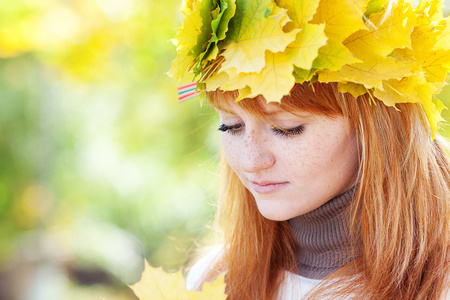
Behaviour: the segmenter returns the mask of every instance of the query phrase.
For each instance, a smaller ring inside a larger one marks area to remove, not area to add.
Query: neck
[[[297,251],[299,275],[309,278],[316,279],[322,279],[349,263],[352,259],[350,252],[349,221],[350,214],[349,210],[350,204],[354,194],[355,188],[352,188],[341,195],[337,196],[315,210],[289,220],[296,243]]]

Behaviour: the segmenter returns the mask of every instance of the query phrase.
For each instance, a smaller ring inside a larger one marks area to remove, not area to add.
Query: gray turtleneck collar
[[[312,211],[294,218],[288,221],[293,231],[294,238],[296,242],[298,262],[298,267],[299,275],[309,278],[316,279],[322,279],[350,262],[353,258],[350,254],[349,221],[350,213],[348,209],[353,198],[355,187],[338,196],[318,208]]]

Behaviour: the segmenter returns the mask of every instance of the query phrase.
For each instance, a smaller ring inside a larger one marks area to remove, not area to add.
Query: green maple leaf
[[[228,30],[228,26],[230,19],[234,16],[236,8],[235,0],[221,0],[218,7],[213,12],[213,16],[214,18],[211,23],[212,32],[212,36],[204,52],[200,54],[198,60],[197,64],[194,68],[194,74],[199,75],[203,70],[212,60],[216,59],[219,53],[219,49],[218,44],[221,40],[225,39],[226,35],[225,35]]]
[[[306,81],[310,81],[315,73],[316,70],[312,69],[313,70],[299,68],[294,66],[294,71],[293,73],[296,83],[302,83]]]
[[[225,35],[228,30],[229,26],[229,22],[234,15],[236,11],[236,0],[221,0],[221,13],[217,19],[213,20],[212,24],[213,30],[213,42],[215,39],[220,40],[225,39],[226,35]]]
[[[367,18],[369,18],[371,14],[381,12],[385,6],[388,2],[388,0],[371,0],[367,5],[366,12],[365,10],[364,16]]]

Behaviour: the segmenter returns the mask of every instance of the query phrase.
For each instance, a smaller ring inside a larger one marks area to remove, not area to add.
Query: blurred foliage
[[[176,84],[165,75],[175,54],[175,48],[170,42],[181,22],[180,0],[16,0],[2,2],[0,10],[0,244],[0,300],[107,299],[135,299],[126,285],[137,281],[144,266],[144,256],[154,266],[163,265],[165,269],[176,269],[185,263],[197,239],[208,234],[206,226],[212,219],[217,181],[218,140],[215,130],[218,120],[210,108],[192,100],[179,105],[176,99]],[[445,89],[442,98],[446,103],[450,98],[450,89]]]
[[[218,122],[210,107],[201,107],[196,99],[179,105],[176,99],[176,83],[165,75],[175,54],[174,46],[169,41],[181,23],[180,1],[118,0],[17,0],[4,2],[0,7],[0,242],[0,299],[82,299],[101,297],[111,300],[132,297],[126,285],[135,282],[143,269],[144,257],[153,265],[163,265],[167,269],[177,268],[185,263],[195,241],[209,231],[203,226],[211,221],[214,208],[218,143],[213,127]]]

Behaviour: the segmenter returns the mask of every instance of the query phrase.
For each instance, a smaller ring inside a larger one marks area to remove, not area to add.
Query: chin
[[[289,199],[285,199],[285,201],[278,199],[263,199],[255,197],[256,204],[261,215],[267,219],[275,221],[285,221],[307,213],[315,209],[323,204],[328,201],[302,201],[298,200],[296,204],[293,205]]]
[[[286,221],[292,218],[293,217],[286,217],[282,215],[276,215],[269,213],[264,213],[260,211],[261,215],[265,218],[269,220],[276,221]]]
[[[295,217],[301,214],[302,213],[296,214],[295,212],[294,214],[292,210],[286,210],[280,209],[282,205],[283,204],[273,205],[261,205],[257,202],[258,209],[261,215],[267,219],[274,221],[286,221]]]

